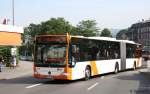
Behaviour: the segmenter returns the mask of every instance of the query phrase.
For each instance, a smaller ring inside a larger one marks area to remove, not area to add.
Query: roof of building
[[[144,20],[146,21],[137,22],[139,23],[132,24],[131,28],[139,28],[146,27],[150,27],[150,20]]]
[[[24,31],[23,32],[23,27],[16,26],[10,25],[8,25],[0,24],[0,32],[12,32],[16,33],[14,32],[19,33],[23,33]]]

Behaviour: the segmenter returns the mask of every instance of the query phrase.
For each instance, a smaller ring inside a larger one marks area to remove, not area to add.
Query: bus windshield
[[[49,66],[53,66],[51,67],[56,66],[65,66],[65,61],[66,49],[66,45],[64,44],[47,44],[49,45],[43,44],[41,44],[37,46],[37,51],[36,55],[37,53],[37,58],[35,59],[37,59],[36,63],[39,64],[45,64]]]

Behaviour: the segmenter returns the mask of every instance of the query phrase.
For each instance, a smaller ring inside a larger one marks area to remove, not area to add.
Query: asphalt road
[[[109,74],[96,77],[93,78],[87,81],[80,80],[76,81],[51,81],[47,79],[38,79],[34,78],[31,76],[26,76],[13,79],[5,80],[0,80],[0,94],[150,94],[150,78],[146,76],[143,74],[141,74],[137,71],[131,71],[131,70],[129,71],[121,72],[117,74]]]

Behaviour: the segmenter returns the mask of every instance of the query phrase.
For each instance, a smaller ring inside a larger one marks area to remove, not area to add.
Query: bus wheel
[[[117,74],[119,71],[119,64],[117,62],[115,65],[115,69],[114,73]]]
[[[136,62],[134,62],[133,69],[134,70],[136,70]]]
[[[85,70],[85,80],[89,80],[91,76],[91,70],[89,66],[87,66]]]

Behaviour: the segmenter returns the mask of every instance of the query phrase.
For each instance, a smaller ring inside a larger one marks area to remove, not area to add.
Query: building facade
[[[22,41],[21,38],[21,33],[23,33],[23,28],[21,27],[10,25],[6,25],[0,24],[0,46],[21,46]]]
[[[145,20],[147,21],[143,21],[138,23],[133,24],[129,29],[128,36],[129,40],[135,41],[136,42],[142,44],[144,50],[145,49],[149,49],[150,51],[150,20]]]

